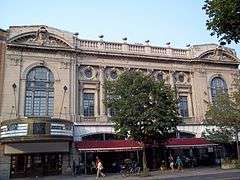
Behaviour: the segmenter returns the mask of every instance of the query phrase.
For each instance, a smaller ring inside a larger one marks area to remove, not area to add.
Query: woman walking
[[[171,154],[170,155],[168,159],[169,159],[169,165],[172,172],[174,171],[174,160]]]
[[[103,165],[101,161],[98,157],[97,155],[96,160],[96,165],[97,171],[97,175],[96,179],[97,179],[101,176],[100,175],[103,177],[105,177],[105,175],[102,171],[103,169]]]

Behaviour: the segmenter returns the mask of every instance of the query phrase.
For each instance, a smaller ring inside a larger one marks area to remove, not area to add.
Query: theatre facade
[[[85,163],[84,172],[87,172],[86,161],[90,157],[86,157],[89,152],[100,152],[141,151],[141,146],[130,141],[128,142],[117,139],[114,131],[113,124],[110,120],[112,114],[110,110],[106,108],[103,101],[105,96],[103,85],[105,80],[116,80],[120,74],[126,71],[139,71],[152,76],[158,81],[163,79],[176,90],[179,98],[179,111],[184,123],[178,126],[180,137],[200,138],[206,127],[203,122],[208,103],[214,98],[219,90],[226,92],[234,91],[232,84],[234,77],[238,75],[238,67],[239,61],[234,50],[215,44],[209,44],[193,45],[184,49],[174,48],[169,46],[165,47],[151,46],[147,40],[144,44],[129,44],[125,38],[122,42],[106,42],[101,35],[99,40],[85,40],[73,33],[42,25],[32,26],[12,26],[4,33],[5,37],[0,40],[3,45],[1,52],[1,76],[0,83],[4,85],[0,87],[0,110],[1,130],[0,139],[1,143],[0,156],[0,178],[38,176],[71,173],[74,166]],[[96,140],[92,146],[83,142]],[[112,145],[105,142],[106,146],[96,141],[109,141]]]

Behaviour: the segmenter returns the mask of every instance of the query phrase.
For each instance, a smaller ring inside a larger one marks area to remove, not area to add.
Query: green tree
[[[116,81],[105,81],[106,98],[105,102],[108,108],[114,110],[115,115],[111,119],[115,125],[115,129],[118,134],[126,136],[131,138],[142,143],[143,145],[143,174],[148,174],[146,162],[145,148],[145,144],[150,141],[156,140],[158,141],[165,138],[172,132],[176,130],[176,126],[180,123],[180,119],[178,118],[177,103],[174,92],[170,87],[165,85],[163,81],[155,81],[151,76],[146,76],[140,72],[130,72],[132,71],[123,73]]]
[[[232,128],[228,129],[230,128],[222,127],[217,127],[215,128],[207,128],[205,132],[202,134],[204,138],[208,139],[208,140],[218,143],[227,143],[232,142],[234,141],[233,136],[234,138],[234,131],[232,131]]]
[[[239,84],[240,86],[239,80],[236,80],[235,83],[237,90],[231,94],[227,94],[227,93],[223,94],[219,94],[209,106],[208,110],[206,114],[206,120],[205,120],[207,124],[217,126],[221,134],[221,130],[225,129],[225,131],[232,131],[234,135],[237,147],[237,154],[239,161],[240,159],[240,153],[239,146],[238,144],[239,140],[238,136],[240,128],[240,93]]]
[[[204,4],[203,8],[208,16],[209,19],[206,21],[207,29],[212,31],[210,35],[217,35],[217,37],[220,37],[220,41],[224,41],[230,44],[232,40],[236,43],[238,43],[240,39],[240,0],[205,0],[205,4]]]

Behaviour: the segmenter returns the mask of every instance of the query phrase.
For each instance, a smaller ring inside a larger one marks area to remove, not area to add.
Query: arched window
[[[214,98],[218,95],[216,94],[227,93],[228,89],[227,91],[227,87],[225,81],[220,77],[216,77],[212,79],[211,84],[211,93],[212,99],[214,102]]]
[[[51,116],[53,115],[54,95],[54,79],[53,75],[51,71],[45,67],[35,67],[28,73],[27,77],[26,86],[25,107],[25,116]]]

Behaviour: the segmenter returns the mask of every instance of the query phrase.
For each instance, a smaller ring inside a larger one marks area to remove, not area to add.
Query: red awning
[[[75,142],[75,144],[76,148],[80,151],[89,152],[108,152],[113,151],[111,152],[120,151],[130,151],[141,150],[142,148],[141,142],[140,144],[139,142],[132,140],[109,140],[101,141],[90,140],[86,141],[81,141]]]
[[[171,148],[188,147],[205,147],[209,146],[218,145],[213,143],[212,143],[207,140],[203,138],[171,138],[167,140],[164,144],[167,148]]]

